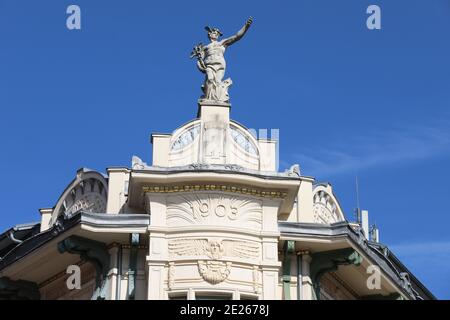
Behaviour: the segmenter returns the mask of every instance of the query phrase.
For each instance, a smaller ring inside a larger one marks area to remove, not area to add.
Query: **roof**
[[[365,253],[369,257],[376,262],[388,277],[395,282],[400,289],[407,295],[414,299],[421,300],[436,300],[436,298],[412,273],[385,245],[379,243],[375,243],[367,240],[360,229],[355,230],[348,222],[340,222],[328,225],[324,224],[289,222],[280,221],[279,226],[280,232],[282,237],[302,236],[303,235],[330,239],[340,237],[347,237],[358,250]]]
[[[141,214],[116,214],[94,213],[80,212],[67,219],[61,216],[53,226],[49,229],[39,233],[39,229],[35,232],[27,234],[21,243],[14,243],[8,250],[4,250],[0,255],[0,270],[14,263],[66,231],[79,224],[90,225],[88,226],[119,227],[138,227],[147,228],[150,221],[150,216]]]
[[[3,259],[1,258],[20,243],[25,240],[29,238],[35,234],[39,233],[40,229],[40,223],[36,222],[32,222],[34,223],[19,224],[15,226],[8,229],[0,234],[0,261]]]

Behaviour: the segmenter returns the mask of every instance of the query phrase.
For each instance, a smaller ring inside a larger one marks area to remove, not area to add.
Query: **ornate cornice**
[[[210,184],[193,184],[189,185],[176,185],[172,186],[162,185],[147,185],[142,187],[143,193],[174,193],[187,192],[210,191],[216,191],[234,193],[259,197],[281,199],[285,199],[287,196],[287,192],[285,192],[274,190],[266,190],[257,188],[237,186],[226,185]]]

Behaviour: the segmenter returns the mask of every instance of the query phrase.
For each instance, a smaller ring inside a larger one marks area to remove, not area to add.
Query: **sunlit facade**
[[[143,299],[287,299],[307,300],[314,299],[435,299],[432,295],[385,246],[370,237],[367,229],[360,224],[348,222],[331,185],[319,182],[303,173],[297,164],[283,172],[277,171],[277,142],[266,137],[262,138],[230,118],[231,105],[224,103],[211,103],[199,102],[197,117],[168,134],[152,134],[153,159],[150,166],[134,156],[130,167],[110,167],[103,173],[85,169],[79,170],[53,207],[40,209],[41,222],[15,226],[0,235],[0,297],[4,299],[104,299],[112,300]],[[73,270],[79,267],[80,288],[71,288]]]

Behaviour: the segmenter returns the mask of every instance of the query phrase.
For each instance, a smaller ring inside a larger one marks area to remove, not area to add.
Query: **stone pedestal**
[[[228,131],[230,119],[230,112],[231,104],[205,100],[199,100],[198,116],[201,120],[201,153],[200,158],[202,163],[215,164],[223,164],[227,163],[226,159],[227,155],[227,145]]]

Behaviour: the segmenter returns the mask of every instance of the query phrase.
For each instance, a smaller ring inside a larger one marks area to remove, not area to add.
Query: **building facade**
[[[276,141],[256,138],[252,132],[237,122],[230,119],[230,104],[199,101],[197,118],[183,125],[170,134],[152,134],[153,155],[152,164],[148,165],[135,156],[130,167],[110,167],[105,174],[85,169],[80,169],[52,208],[40,209],[41,223],[14,226],[0,235],[0,297],[7,299],[213,299],[435,299],[432,295],[384,245],[370,239],[367,232],[360,224],[347,221],[330,184],[316,183],[314,178],[303,175],[296,164],[283,173],[276,170]],[[69,289],[71,270],[79,266],[80,288]]]
[[[222,80],[225,70],[224,50],[243,37],[252,23],[251,17],[236,35],[219,41],[220,31],[216,28],[206,27],[211,44],[195,46],[193,54],[198,67],[205,75],[204,94],[198,103],[197,117],[168,134],[152,134],[153,158],[150,165],[134,156],[130,167],[109,167],[106,174],[81,168],[53,207],[40,209],[41,222],[15,226],[0,234],[0,299],[105,299],[109,300],[208,299],[282,299],[286,300],[339,299],[434,299],[434,297],[392,253],[374,237],[370,238],[367,223],[352,223],[347,220],[330,184],[316,182],[314,178],[303,174],[297,164],[280,173],[277,164],[277,141],[257,136],[243,125],[231,119],[228,91],[232,79]]]

